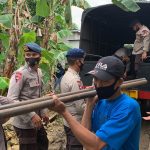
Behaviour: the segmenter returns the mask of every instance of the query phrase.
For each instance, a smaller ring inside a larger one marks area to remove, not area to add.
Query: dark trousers
[[[141,63],[142,63],[141,56],[142,58],[142,54],[137,54],[135,57],[135,69],[134,67],[135,71],[136,72],[137,72]]]
[[[4,137],[5,149],[7,150],[7,142],[4,130],[3,131],[3,126],[2,128],[2,132],[4,133],[2,133]]]
[[[45,127],[43,127],[39,129],[21,129],[14,127],[16,133],[19,140],[19,150],[48,150],[48,141],[47,134],[44,128]]]
[[[66,150],[83,150],[83,147],[80,142],[76,139],[71,130],[71,129],[65,126],[64,127],[67,138]]]

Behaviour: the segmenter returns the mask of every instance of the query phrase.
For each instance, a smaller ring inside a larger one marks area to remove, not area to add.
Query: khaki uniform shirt
[[[41,97],[42,83],[42,73],[40,69],[39,68],[37,72],[26,65],[14,72],[11,78],[9,87],[7,97],[13,100],[25,101],[28,100]],[[16,127],[22,129],[29,129],[34,128],[31,119],[35,114],[41,115],[47,112],[47,109],[45,109],[35,112],[34,111],[26,114],[17,116],[13,118],[13,120],[12,124]]]
[[[61,93],[72,92],[78,91],[82,89],[83,88],[83,84],[78,73],[72,69],[70,68],[68,68],[68,69],[64,75],[61,81],[60,87],[61,89]],[[70,113],[80,122],[81,122],[82,117],[84,110],[85,104],[84,99],[82,99],[77,101],[66,103],[66,106]],[[68,125],[66,121],[64,119],[64,125],[68,127]]]
[[[4,138],[4,132],[2,126],[2,124],[3,120],[0,120],[0,150],[6,150]],[[14,101],[2,96],[0,96],[0,105],[4,105],[7,104],[15,102]]]
[[[142,26],[136,34],[136,40],[135,40],[132,54],[134,55],[141,54],[144,52],[142,51],[147,51],[148,53],[150,46],[150,31],[146,26]]]

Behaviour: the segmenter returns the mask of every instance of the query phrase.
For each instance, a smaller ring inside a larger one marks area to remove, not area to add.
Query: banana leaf
[[[129,11],[133,12],[137,12],[140,8],[138,5],[135,1],[136,0],[112,0],[112,3],[116,5],[125,11],[129,12]]]

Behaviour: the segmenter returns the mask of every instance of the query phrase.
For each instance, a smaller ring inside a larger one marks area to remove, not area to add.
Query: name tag
[[[35,87],[39,86],[39,85],[38,81],[32,81],[29,83],[30,87]]]

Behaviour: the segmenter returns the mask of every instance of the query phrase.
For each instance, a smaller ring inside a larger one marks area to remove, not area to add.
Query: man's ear
[[[123,82],[124,81],[123,78],[119,78],[115,85],[115,89],[120,86]]]
[[[80,65],[80,60],[78,58],[76,61],[77,66],[79,63]]]

